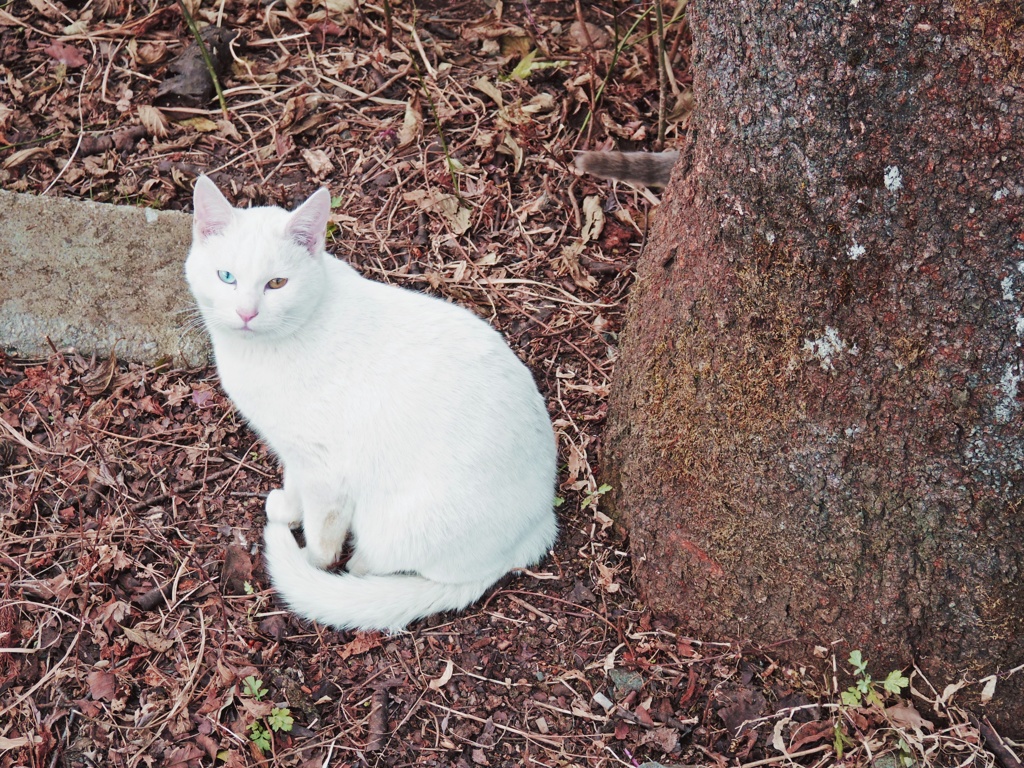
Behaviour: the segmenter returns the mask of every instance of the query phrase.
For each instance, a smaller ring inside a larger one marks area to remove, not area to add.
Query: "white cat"
[[[297,614],[335,627],[397,630],[418,617],[470,605],[507,571],[532,565],[548,551],[557,535],[553,505],[557,450],[546,408],[530,373],[494,329],[467,310],[426,295],[367,280],[324,250],[331,195],[322,188],[291,214],[277,207],[234,209],[207,177],[195,183],[193,241],[185,272],[211,338],[221,382],[231,400],[283,463],[283,489],[272,490],[266,502],[265,559],[275,589]],[[343,575],[322,570],[336,561],[350,532],[354,551]],[[307,546],[301,550],[289,528],[302,523]]]

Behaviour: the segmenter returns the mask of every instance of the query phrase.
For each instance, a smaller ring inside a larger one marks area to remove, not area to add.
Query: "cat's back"
[[[471,311],[429,295],[364,278],[349,265],[332,259],[326,271],[328,285],[324,308],[310,324],[284,341],[218,354],[218,367],[224,388],[250,421],[265,435],[372,422],[382,425],[407,421],[405,414],[426,411],[432,414],[419,422],[435,426],[445,414],[437,404],[455,400],[466,418],[488,419],[500,415],[501,403],[529,415],[532,420],[547,419],[546,410],[529,371],[495,329]]]
[[[360,294],[360,301],[337,307],[341,316],[336,323],[341,326],[359,323],[367,339],[366,351],[379,353],[381,357],[401,353],[407,362],[416,360],[434,367],[443,366],[452,371],[464,365],[475,366],[481,356],[503,360],[512,365],[522,365],[501,336],[488,322],[470,310],[449,301],[414,290],[363,278],[349,266],[339,262],[338,276]]]
[[[424,430],[457,428],[466,421],[500,424],[504,430],[512,413],[521,424],[551,432],[546,407],[528,368],[488,322],[464,307],[423,293],[358,277],[353,273],[339,273],[344,280],[351,280],[359,298],[337,308],[336,332],[331,341],[332,359],[329,365],[332,380],[338,383],[326,397],[347,398],[359,419],[372,412],[385,424],[418,424]]]

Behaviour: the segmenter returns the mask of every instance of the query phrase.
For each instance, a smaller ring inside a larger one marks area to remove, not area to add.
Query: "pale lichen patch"
[[[901,172],[897,166],[889,166],[885,168],[883,178],[885,187],[890,193],[894,193],[902,188],[903,184]]]
[[[1014,301],[1016,297],[1013,288],[1013,283],[1012,276],[1008,275],[1001,280],[1002,298],[1007,301]]]
[[[802,350],[819,360],[821,369],[831,371],[835,369],[833,359],[844,353],[856,355],[860,352],[856,345],[851,346],[841,339],[837,330],[831,326],[826,326],[823,335],[815,339],[806,339],[803,344]]]
[[[1007,364],[1005,368],[999,384],[999,389],[1002,395],[1000,400],[995,407],[995,416],[997,421],[1001,423],[1009,422],[1014,413],[1019,407],[1017,400],[1020,382],[1022,377],[1020,362],[1014,361]]]

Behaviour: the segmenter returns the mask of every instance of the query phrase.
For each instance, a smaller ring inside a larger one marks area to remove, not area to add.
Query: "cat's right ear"
[[[196,238],[202,240],[217,235],[222,234],[232,221],[234,208],[207,176],[203,175],[197,179],[194,190],[193,203],[194,214],[193,223],[193,231]]]
[[[304,248],[312,255],[316,256],[322,252],[325,244],[326,232],[331,210],[331,194],[326,188],[321,188],[291,214],[286,227],[286,235]]]

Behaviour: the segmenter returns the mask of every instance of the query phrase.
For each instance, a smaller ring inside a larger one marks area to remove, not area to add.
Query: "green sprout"
[[[262,680],[251,675],[243,679],[243,685],[242,694],[259,701],[269,692],[264,685]]]
[[[852,665],[856,684],[840,694],[844,705],[851,707],[860,707],[866,705],[874,706],[884,710],[883,695],[899,695],[903,689],[909,687],[909,679],[898,670],[891,671],[883,681],[874,681],[867,670],[867,663],[860,650],[853,650],[847,661]]]

